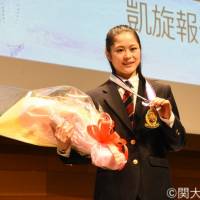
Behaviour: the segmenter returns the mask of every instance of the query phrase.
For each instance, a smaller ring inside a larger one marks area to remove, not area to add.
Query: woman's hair
[[[114,44],[115,40],[115,36],[123,32],[129,32],[133,34],[137,41],[139,45],[139,46],[141,50],[141,44],[140,39],[136,31],[131,27],[127,25],[119,25],[117,26],[116,26],[110,29],[108,33],[107,32],[106,41],[106,49],[109,53],[111,50],[111,46]],[[138,66],[136,71],[140,74],[141,74],[141,64],[140,62],[139,66]],[[112,73],[115,73],[115,69],[111,62],[109,61],[112,71]]]

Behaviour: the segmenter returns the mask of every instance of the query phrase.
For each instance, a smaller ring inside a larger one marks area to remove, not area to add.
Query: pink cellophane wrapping
[[[127,148],[125,152],[121,149],[127,146],[125,140],[121,139],[117,133],[113,131],[114,126],[113,122],[108,114],[97,111],[90,97],[83,92],[76,88],[71,86],[58,86],[56,87],[52,87],[35,90],[28,92],[26,96],[21,99],[0,117],[0,135],[21,141],[36,145],[43,146],[56,147],[57,143],[55,136],[55,129],[52,128],[53,125],[65,124],[65,126],[72,126],[74,127],[71,139],[72,148],[76,150],[81,154],[90,156],[93,164],[100,167],[114,170],[123,168],[127,160]]]

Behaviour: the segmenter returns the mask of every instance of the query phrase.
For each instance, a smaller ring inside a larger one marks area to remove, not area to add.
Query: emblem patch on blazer
[[[158,121],[158,116],[155,110],[151,108],[147,111],[147,112],[145,116],[145,127],[148,128],[156,128],[160,126],[159,122]]]

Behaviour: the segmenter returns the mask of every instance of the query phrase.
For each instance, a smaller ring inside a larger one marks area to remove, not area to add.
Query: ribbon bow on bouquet
[[[13,139],[32,144],[42,146],[57,147],[57,141],[55,137],[55,131],[52,127],[52,124],[59,123],[64,121],[68,124],[74,126],[74,131],[71,137],[71,143],[73,148],[82,154],[91,156],[92,163],[97,166],[114,170],[122,169],[127,161],[128,153],[125,140],[121,139],[119,135],[113,130],[114,124],[108,113],[99,113],[96,109],[90,97],[75,87],[69,86],[55,86],[57,87],[44,88],[36,90],[30,91],[21,99],[0,117],[0,135]]]
[[[128,150],[126,144],[126,140],[122,139],[118,134],[118,133],[113,130],[114,126],[114,123],[108,113],[101,113],[100,118],[97,125],[88,125],[87,128],[88,133],[97,141],[99,142],[98,144],[93,146],[91,153],[91,157],[94,164],[98,166],[105,167],[104,165],[108,165],[110,167],[108,168],[117,169],[122,169],[126,162],[128,158]],[[96,156],[101,152],[102,150],[102,155],[100,156]]]

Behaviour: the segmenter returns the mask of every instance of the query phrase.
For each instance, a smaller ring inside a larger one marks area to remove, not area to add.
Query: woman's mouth
[[[128,66],[134,64],[134,61],[130,62],[127,62],[123,63],[123,65]]]

